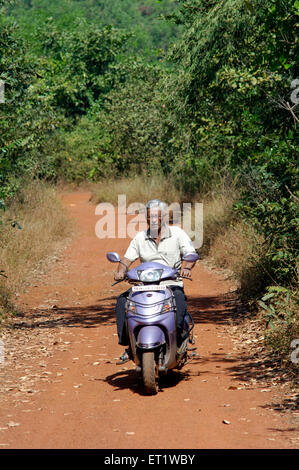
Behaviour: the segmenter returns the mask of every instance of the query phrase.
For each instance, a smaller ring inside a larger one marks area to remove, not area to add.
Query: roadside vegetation
[[[21,291],[34,282],[36,276],[46,272],[48,259],[52,256],[55,251],[59,250],[73,234],[74,228],[59,200],[56,195],[55,189],[45,182],[31,181],[24,184],[1,217],[0,234],[0,253],[1,265],[0,288],[0,319],[6,317],[8,313],[14,311],[14,301]]]
[[[299,107],[298,25],[299,5],[298,0],[221,0],[217,1],[197,0],[114,0],[112,9],[109,0],[76,0],[47,2],[43,0],[1,1],[0,44],[0,79],[5,82],[5,103],[0,104],[1,127],[0,188],[1,205],[9,208],[24,190],[24,178],[31,177],[38,184],[45,182],[54,187],[59,181],[76,184],[93,183],[93,202],[115,201],[116,194],[126,194],[128,203],[157,196],[168,201],[189,202],[196,200],[204,203],[204,244],[200,254],[210,257],[219,266],[231,271],[240,284],[240,295],[260,317],[270,355],[293,368],[298,367],[290,361],[292,340],[299,338],[298,301],[298,145]],[[8,306],[8,298],[3,294],[2,304]],[[9,270],[1,259],[0,269]],[[25,233],[14,226],[15,233]]]

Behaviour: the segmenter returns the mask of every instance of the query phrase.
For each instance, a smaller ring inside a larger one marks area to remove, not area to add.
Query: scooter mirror
[[[194,262],[198,260],[199,258],[197,253],[196,252],[192,252],[190,253],[185,253],[187,254],[183,255],[183,258],[181,258],[185,261],[190,262]]]
[[[113,263],[120,262],[120,257],[118,253],[114,252],[108,252],[106,255],[107,259],[111,262]]]

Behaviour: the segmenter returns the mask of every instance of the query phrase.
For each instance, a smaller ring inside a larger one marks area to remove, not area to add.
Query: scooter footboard
[[[165,343],[166,341],[165,336],[163,331],[160,327],[153,325],[148,325],[150,326],[145,326],[141,328],[138,334],[136,346],[143,349],[150,349],[156,347]]]

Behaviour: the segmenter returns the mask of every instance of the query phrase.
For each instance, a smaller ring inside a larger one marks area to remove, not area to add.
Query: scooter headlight
[[[158,282],[160,279],[162,275],[163,269],[146,269],[148,270],[137,271],[139,279],[142,282]]]

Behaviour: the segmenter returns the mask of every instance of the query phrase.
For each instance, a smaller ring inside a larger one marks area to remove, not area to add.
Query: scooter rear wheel
[[[158,391],[158,378],[156,373],[156,369],[155,356],[154,351],[144,351],[142,355],[142,374],[143,382],[145,389],[148,394],[156,394]]]

